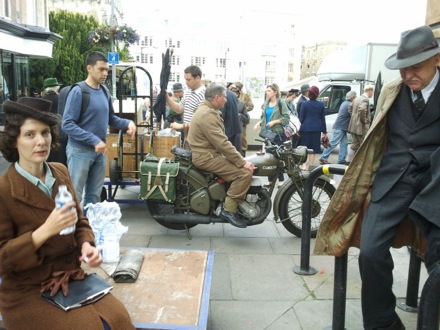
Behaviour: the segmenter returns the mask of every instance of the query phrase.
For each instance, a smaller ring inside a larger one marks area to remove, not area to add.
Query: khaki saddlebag
[[[179,163],[171,161],[165,158],[148,157],[140,163],[140,184],[141,186],[139,198],[143,200],[152,200],[174,202],[176,194],[176,179],[179,169]]]

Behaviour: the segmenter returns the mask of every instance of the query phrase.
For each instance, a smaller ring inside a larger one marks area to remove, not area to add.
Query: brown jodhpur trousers
[[[227,196],[224,207],[225,211],[236,213],[238,204],[243,201],[252,181],[252,172],[248,169],[243,167],[239,168],[225,157],[216,151],[204,152],[202,153],[193,151],[192,160],[195,166],[201,170],[214,173],[227,182],[230,183],[230,187],[227,192]]]

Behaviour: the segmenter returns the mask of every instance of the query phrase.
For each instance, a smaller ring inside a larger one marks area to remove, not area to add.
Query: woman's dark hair
[[[4,158],[9,162],[15,162],[19,160],[19,154],[17,148],[15,147],[17,139],[20,134],[20,129],[23,124],[28,117],[18,114],[8,114],[5,119],[5,123],[4,130],[0,136],[0,150],[3,154]],[[58,124],[50,125],[50,131],[52,138],[51,146],[51,150],[59,147],[58,138],[59,140],[59,131]]]

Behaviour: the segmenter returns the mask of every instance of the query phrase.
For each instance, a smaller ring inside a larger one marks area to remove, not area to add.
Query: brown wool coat
[[[79,258],[82,244],[87,241],[94,245],[94,235],[87,218],[83,217],[80,206],[77,201],[78,219],[75,234],[65,235],[57,235],[47,240],[39,249],[35,250],[31,237],[32,232],[44,223],[54,208],[54,196],[50,198],[16,171],[12,164],[6,173],[0,177],[0,274],[1,278],[0,293],[0,310],[7,330],[22,329],[44,330],[49,329],[103,329],[100,317],[107,321],[112,330],[134,329],[130,320],[128,313],[124,307],[115,297],[110,294],[92,305],[79,308],[66,312],[40,299],[40,286],[43,281],[51,277],[52,272],[75,269],[80,266]],[[64,165],[57,163],[49,163],[53,176],[57,179],[53,190],[56,194],[59,184],[66,184],[70,192],[74,191],[67,169]]]
[[[348,251],[349,247],[360,247],[360,232],[363,215],[371,199],[371,186],[387,146],[387,113],[398,95],[403,84],[399,78],[384,86],[379,98],[373,123],[365,139],[343,177],[340,184],[327,209],[319,229],[313,254],[341,256]],[[400,226],[393,247],[411,246],[416,249],[421,257],[426,247],[426,240],[408,217]]]

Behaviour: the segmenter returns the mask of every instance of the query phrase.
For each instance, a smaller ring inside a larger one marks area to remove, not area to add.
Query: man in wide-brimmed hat
[[[385,64],[388,69],[400,70],[400,78],[385,84],[379,97],[374,120],[370,129],[347,170],[329,206],[319,229],[314,253],[341,256],[352,246],[360,247],[359,263],[362,282],[362,310],[365,329],[406,329],[395,312],[396,300],[392,290],[393,282],[393,262],[389,247],[412,246],[423,256],[429,273],[440,275],[440,205],[439,201],[440,167],[440,89],[439,76],[440,48],[429,26],[422,26],[402,33],[397,52],[386,60]]]

